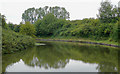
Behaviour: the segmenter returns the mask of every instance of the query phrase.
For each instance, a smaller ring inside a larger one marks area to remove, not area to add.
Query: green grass
[[[74,41],[78,40],[76,41],[82,41],[93,42],[102,43],[109,44],[118,45],[118,42],[111,41],[107,40],[95,40],[88,38],[83,38],[71,37],[41,37],[39,38],[35,38],[38,39],[47,39],[60,40],[76,40]]]

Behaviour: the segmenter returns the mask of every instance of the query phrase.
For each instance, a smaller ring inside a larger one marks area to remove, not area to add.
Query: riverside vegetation
[[[34,38],[46,38],[44,37],[53,38],[62,38],[60,37],[66,38],[70,38],[74,37],[77,39],[81,39],[85,38],[95,40],[106,40],[110,42],[120,43],[118,36],[118,34],[120,30],[119,26],[118,26],[120,22],[119,14],[119,10],[117,6],[112,5],[111,2],[107,1],[101,2],[101,6],[99,9],[99,14],[96,16],[99,18],[85,18],[81,20],[74,20],[70,21],[69,19],[70,14],[69,13],[65,8],[56,6],[54,7],[50,7],[46,6],[42,8],[41,7],[37,9],[33,8],[30,8],[26,10],[25,11],[22,15],[22,19],[23,21],[18,25],[10,23],[6,23],[4,15],[1,15],[3,32],[2,33],[3,38],[2,41],[3,41],[2,45],[3,49],[3,53],[10,53],[15,51],[18,50],[26,49],[26,48],[35,44],[35,42]]]
[[[2,26],[3,24],[2,28],[1,27],[0,30],[1,28],[2,30],[2,53],[12,53],[16,51],[26,49],[26,48],[31,46],[34,45],[35,41],[32,37],[25,35],[23,35],[19,33],[17,33],[11,30],[10,29],[8,26],[8,24],[6,23],[4,18],[2,18]]]

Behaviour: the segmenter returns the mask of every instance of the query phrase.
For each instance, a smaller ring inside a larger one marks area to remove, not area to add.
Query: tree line
[[[43,7],[41,7],[37,9],[33,8],[35,7],[31,8],[30,8],[24,11],[24,13],[22,15],[22,21],[24,22],[28,21],[33,24],[39,19],[41,20],[41,18],[42,20],[44,16],[50,13],[51,13],[56,17],[59,19],[69,19],[70,17],[69,16],[69,12],[67,12],[67,10],[63,7],[57,7],[59,6],[52,7],[46,6],[42,8]]]
[[[81,20],[74,20],[72,21],[68,20],[70,15],[69,14],[69,13],[65,8],[56,6],[54,7],[50,7],[46,6],[42,8],[41,7],[37,9],[33,8],[30,8],[26,10],[25,11],[22,15],[22,17],[23,23],[22,21],[19,25],[15,25],[11,23],[8,23],[6,27],[6,22],[5,24],[3,19],[2,21],[2,25],[7,28],[7,26],[12,30],[16,32],[20,33],[34,37],[69,37],[84,38],[88,38],[97,40],[101,40],[118,41],[118,33],[120,32],[119,23],[120,18],[118,17],[120,14],[119,15],[119,10],[117,6],[112,5],[108,0],[107,0],[103,2],[101,2],[101,7],[99,9],[99,14],[97,14],[97,17],[99,17],[95,19],[93,18],[85,18]]]
[[[9,23],[6,23],[6,22],[5,18],[6,20],[5,16],[0,14],[0,24],[2,24],[2,26],[0,26],[0,31],[3,31],[1,32],[2,34],[2,39],[0,39],[0,44],[2,41],[2,52],[3,54],[14,53],[17,51],[19,51],[27,49],[27,48],[32,46],[36,43],[35,42],[34,38],[33,38],[30,36],[19,33],[14,32],[15,30],[14,29],[16,25],[14,25],[11,23],[7,24]]]

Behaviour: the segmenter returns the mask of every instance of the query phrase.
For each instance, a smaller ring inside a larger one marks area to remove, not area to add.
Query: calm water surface
[[[118,48],[106,47],[95,45],[90,45],[77,43],[57,42],[42,42],[42,45],[33,47],[26,50],[25,50],[11,54],[6,54],[2,56],[3,60],[2,61],[2,68],[3,72],[117,72],[119,68],[118,67]]]

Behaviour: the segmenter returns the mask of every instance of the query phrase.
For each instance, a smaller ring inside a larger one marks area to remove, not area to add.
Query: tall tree
[[[117,20],[118,13],[117,15],[118,11],[118,10],[116,6],[113,6],[109,0],[105,0],[107,1],[101,2],[101,7],[99,9],[99,15],[97,15],[101,22],[106,23],[115,22],[116,18]]]
[[[26,10],[25,11],[22,15],[22,19],[24,23],[25,22],[28,21],[33,24],[33,22],[34,24],[36,20],[37,21],[39,19],[43,19],[44,16],[50,13],[51,13],[55,16],[60,19],[69,19],[70,17],[68,16],[70,16],[68,11],[67,13],[67,10],[65,8],[56,6],[54,7],[50,7],[46,6],[42,8],[41,7],[37,9],[33,8],[30,8]]]
[[[1,15],[1,20],[2,28],[7,29],[8,29],[8,24],[7,26],[6,20],[4,15]]]
[[[35,8],[30,8],[26,10],[25,11],[22,15],[22,18],[24,22],[27,22],[28,21],[32,23],[36,20],[36,15],[37,17],[36,13]]]
[[[57,22],[57,18],[51,13],[50,13],[46,15],[43,19],[38,21],[35,23],[37,31],[39,31],[37,33],[41,35],[52,35],[55,30],[56,25],[55,24],[56,20]]]

